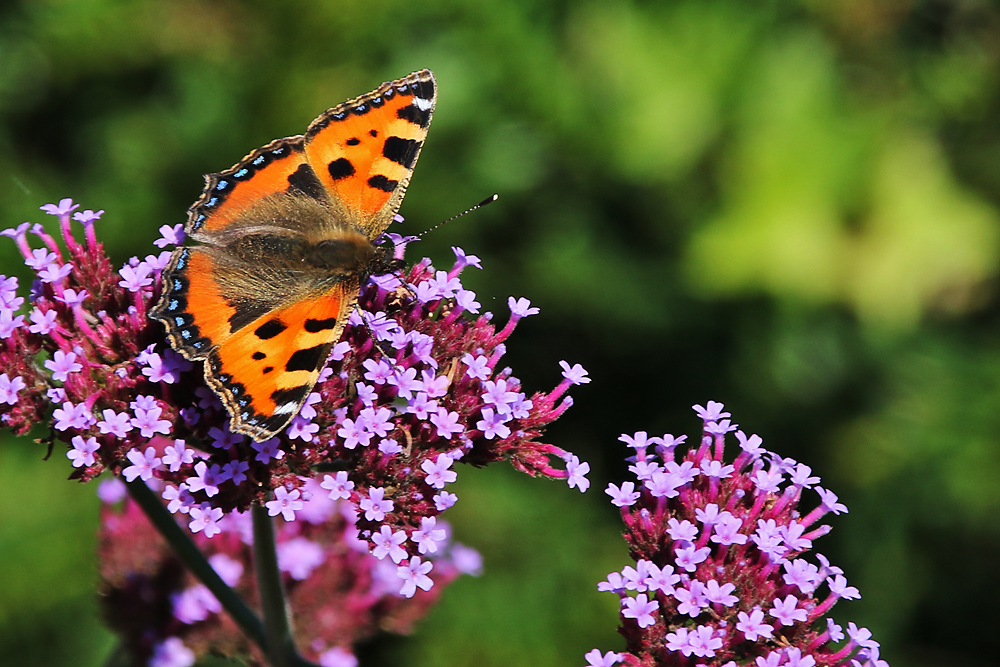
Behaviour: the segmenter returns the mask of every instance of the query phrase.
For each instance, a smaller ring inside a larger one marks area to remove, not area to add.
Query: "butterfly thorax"
[[[374,250],[374,255],[363,273],[365,276],[379,275],[398,272],[405,268],[405,261],[394,256],[395,246],[391,241],[384,241],[383,243],[373,246]]]
[[[370,264],[376,256],[376,250],[366,234],[323,202],[310,197],[282,193],[265,198],[239,215],[223,231],[201,232],[193,235],[193,240],[215,247],[209,251],[224,254],[239,263],[314,274],[357,274]]]
[[[319,271],[331,274],[357,274],[363,272],[372,262],[376,253],[376,249],[365,235],[355,232],[345,232],[334,238],[325,239],[315,243],[302,242],[290,256],[294,261],[299,260],[305,270]]]
[[[395,246],[390,240],[375,246],[363,233],[352,231],[344,231],[331,238],[327,238],[314,243],[306,242],[297,245],[287,256],[294,262],[299,262],[303,271],[309,271],[335,278],[339,276],[356,276],[363,282],[368,276],[394,272],[404,268],[403,260],[394,258]]]

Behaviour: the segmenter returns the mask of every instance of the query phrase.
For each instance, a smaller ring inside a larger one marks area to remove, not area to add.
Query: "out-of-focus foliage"
[[[553,382],[560,358],[585,365],[594,379],[550,437],[594,464],[591,498],[490,470],[470,477],[454,518],[457,537],[484,550],[487,575],[461,584],[413,639],[366,648],[370,661],[404,655],[408,664],[581,664],[589,647],[614,648],[615,606],[597,598],[596,581],[617,564],[615,515],[600,507],[601,489],[621,471],[620,431],[690,431],[699,427],[686,406],[721,400],[773,449],[809,463],[851,508],[824,545],[866,597],[837,611],[874,629],[892,665],[990,664],[1000,649],[996,633],[967,631],[998,626],[996,564],[1000,558],[1000,321],[996,288],[1000,251],[1000,8],[984,0],[865,0],[608,2],[452,1],[21,0],[0,7],[0,225],[43,220],[37,206],[71,195],[86,208],[103,208],[102,236],[118,259],[149,253],[159,225],[177,223],[200,192],[202,173],[221,170],[272,138],[301,132],[319,111],[422,66],[435,70],[441,91],[434,123],[402,211],[414,233],[497,191],[501,201],[429,236],[419,250],[440,258],[455,244],[483,258],[486,271],[470,277],[486,308],[504,314],[507,295],[529,296],[543,313],[525,321],[508,360],[529,388]],[[82,592],[95,577],[74,512],[82,512],[93,489],[48,483],[70,470],[60,451],[43,465],[37,446],[30,456],[5,454],[0,529],[0,653],[23,664],[98,664],[109,639],[72,619],[95,608]],[[11,244],[0,244],[0,272],[16,273],[20,262]]]

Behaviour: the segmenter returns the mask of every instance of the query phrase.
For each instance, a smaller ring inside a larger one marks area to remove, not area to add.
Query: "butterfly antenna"
[[[441,222],[417,235],[419,238],[439,228],[444,225],[491,203],[498,199],[498,194],[494,194],[474,206],[456,215]]]
[[[394,357],[381,343],[372,330],[366,317],[366,311],[359,309],[361,315],[361,319],[373,342],[374,346],[382,352],[384,358],[388,359],[397,375],[401,375],[402,369],[396,361]],[[421,237],[439,228],[445,224],[466,215],[495,201],[499,198],[499,194],[494,194],[474,206],[456,215],[451,217],[424,231],[416,236]],[[417,297],[405,279],[405,274],[401,271],[396,277],[400,280],[401,285],[408,291],[413,298]]]

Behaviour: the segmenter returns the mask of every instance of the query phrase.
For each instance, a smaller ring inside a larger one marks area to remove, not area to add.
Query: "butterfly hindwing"
[[[205,378],[231,412],[231,430],[262,440],[272,436],[296,414],[316,381],[334,343],[339,340],[348,317],[357,300],[360,286],[358,273],[314,270],[296,259],[308,242],[294,237],[267,234],[239,235],[227,246],[203,245],[176,251],[168,279],[173,293],[164,296],[153,315],[166,323],[172,346],[190,360],[205,360]],[[341,242],[346,245],[365,240],[345,233]]]
[[[304,299],[265,314],[224,340],[209,356],[205,369],[206,379],[221,397],[231,414],[231,430],[247,434],[257,439],[269,437],[285,426],[298,411],[315,384],[335,342],[340,338],[347,319],[356,302],[359,286],[357,278],[349,278],[312,299]]]
[[[230,335],[229,319],[236,311],[221,292],[220,286],[213,278],[215,263],[211,253],[198,247],[183,247],[177,249],[164,273],[161,299],[151,312],[151,316],[164,322],[171,345],[186,358],[193,361],[205,359],[217,343]]]
[[[300,256],[311,238],[332,238],[337,230],[329,224],[329,211],[313,198],[281,193],[263,198],[247,208],[225,228],[198,234],[204,244],[177,249],[164,275],[163,296],[151,314],[165,323],[172,345],[190,360],[205,360],[213,348],[265,313],[301,300],[314,298],[340,279],[339,275],[303,266]]]
[[[372,92],[328,110],[311,124],[304,137],[305,152],[316,175],[328,191],[334,194],[334,203],[352,223],[373,239],[383,232],[398,209],[428,130],[436,100],[436,84],[429,70],[421,70],[399,80],[385,83]]]

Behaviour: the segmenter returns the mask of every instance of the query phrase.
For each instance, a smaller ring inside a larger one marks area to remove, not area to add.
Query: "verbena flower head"
[[[347,501],[331,499],[315,480],[306,480],[302,487],[295,521],[276,520],[277,555],[297,633],[296,642],[308,658],[322,665],[350,664],[331,659],[352,660],[354,644],[381,631],[408,633],[413,622],[424,616],[450,582],[461,574],[477,574],[480,556],[472,549],[451,541],[447,525],[432,518],[426,521],[416,575],[409,577],[413,591],[400,592],[399,563],[405,563],[406,551],[399,546],[406,533],[393,536],[387,525],[381,530],[390,535],[370,554],[370,543],[359,536],[356,507]],[[126,497],[123,486],[117,479],[102,482],[103,505],[100,535],[102,602],[106,619],[122,640],[135,664],[163,667],[182,667],[209,653],[239,656],[253,664],[268,664],[258,648],[224,612],[218,600],[185,569],[136,504]],[[192,537],[223,580],[246,600],[258,599],[252,554],[252,531],[250,514],[190,508],[201,529]],[[418,573],[426,564],[433,564],[433,572]]]
[[[765,450],[760,437],[739,431],[721,403],[693,407],[705,424],[699,441],[684,448],[685,436],[650,437],[644,432],[619,438],[633,450],[630,469],[635,478],[605,489],[613,504],[620,508],[634,565],[610,574],[597,588],[618,595],[621,601],[621,633],[627,640],[627,652],[618,654],[593,651],[586,656],[589,665],[696,665],[730,667],[887,667],[870,632],[851,623],[846,631],[825,615],[838,600],[860,598],[858,590],[847,583],[842,570],[817,553],[810,557],[814,541],[831,529],[817,522],[828,513],[840,514],[847,511],[833,493],[821,487],[809,467]],[[727,463],[723,446],[727,437],[736,439],[741,451]],[[818,496],[818,506],[805,511],[800,505],[804,491]]]
[[[398,575],[405,589],[426,586],[427,559],[416,533],[457,500],[445,487],[456,479],[455,463],[485,464],[506,459],[523,472],[566,480],[584,490],[586,466],[560,448],[537,441],[544,428],[573,404],[565,390],[589,380],[583,370],[564,363],[563,381],[550,392],[527,395],[510,369],[500,366],[507,338],[520,318],[538,312],[524,299],[510,299],[511,316],[499,332],[493,327],[491,313],[480,314],[475,294],[461,287],[460,272],[480,261],[456,248],[456,262],[449,271],[437,271],[426,258],[402,276],[373,276],[313,392],[283,435],[259,444],[228,430],[229,416],[215,394],[205,385],[200,365],[186,361],[166,345],[163,327],[146,316],[159,297],[160,274],[169,261],[169,250],[130,260],[116,271],[98,241],[94,226],[101,213],[73,213],[78,206],[68,199],[41,208],[58,218],[62,245],[37,223],[6,230],[37,277],[26,299],[18,294],[17,279],[0,276],[0,424],[21,435],[39,423],[50,427],[49,440],[65,442],[76,479],[88,481],[107,471],[158,486],[172,511],[185,520],[192,531],[208,535],[220,516],[243,511],[256,501],[291,522],[303,508],[303,485],[314,480],[332,499],[349,501],[360,509],[359,528],[373,550],[383,527],[407,537],[403,547],[412,570]],[[164,226],[158,248],[183,241],[180,228]],[[73,236],[73,220],[85,227],[83,244]],[[409,240],[391,234],[400,258]],[[566,468],[553,467],[551,458],[564,460]]]

